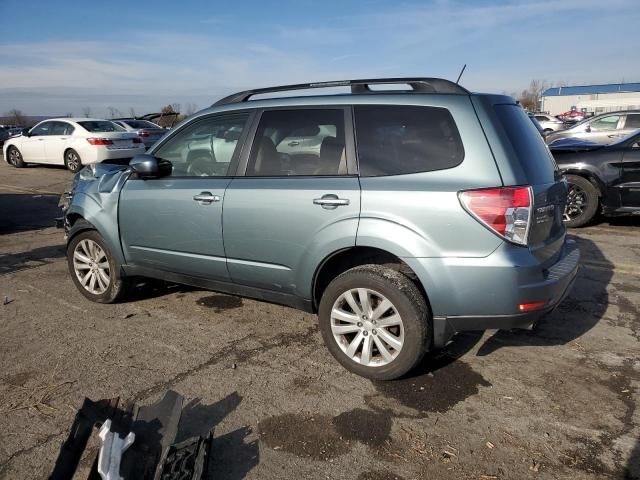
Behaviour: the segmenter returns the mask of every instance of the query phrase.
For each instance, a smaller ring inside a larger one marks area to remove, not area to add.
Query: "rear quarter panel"
[[[361,216],[356,245],[380,248],[402,257],[484,257],[494,251],[503,241],[490,232],[466,212],[460,205],[457,194],[460,190],[478,188],[501,186],[502,182],[485,136],[468,96],[429,95],[425,96],[411,95],[412,101],[402,103],[447,108],[453,117],[464,145],[464,158],[461,164],[453,168],[430,172],[392,176],[364,177],[360,179],[362,191]]]

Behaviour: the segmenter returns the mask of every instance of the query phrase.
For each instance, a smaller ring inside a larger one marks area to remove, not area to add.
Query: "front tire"
[[[66,168],[72,172],[72,173],[76,173],[83,167],[81,159],[77,152],[72,149],[70,149],[65,152],[64,161]]]
[[[325,290],[319,306],[319,326],[326,346],[339,363],[348,370],[366,378],[377,380],[391,380],[401,377],[417,365],[423,357],[427,349],[430,318],[425,299],[414,283],[398,271],[378,265],[365,265],[350,269],[334,279]]]
[[[68,266],[74,283],[80,292],[91,301],[99,303],[113,303],[119,300],[125,294],[126,286],[125,279],[120,276],[120,266],[100,234],[94,230],[86,230],[73,237],[67,248],[67,254]]]
[[[15,146],[10,146],[7,152],[8,158],[8,162],[16,168],[22,168],[26,165],[20,152]]]
[[[566,177],[568,184],[568,195],[564,215],[564,222],[566,226],[571,228],[580,227],[585,225],[592,221],[599,207],[599,198],[597,189],[589,180],[583,177],[574,175],[567,175]]]

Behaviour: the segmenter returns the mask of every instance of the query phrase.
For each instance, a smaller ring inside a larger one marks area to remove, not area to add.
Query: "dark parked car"
[[[640,214],[640,129],[613,144],[605,145],[578,139],[564,139],[556,141],[549,146],[560,168],[566,176],[569,186],[569,191],[565,214],[565,223],[570,227],[578,227],[588,224],[599,211],[608,216],[619,215]]]

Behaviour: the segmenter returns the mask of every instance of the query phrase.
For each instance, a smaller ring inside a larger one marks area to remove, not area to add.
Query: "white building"
[[[614,84],[579,86],[557,87],[547,89],[542,93],[541,102],[541,110],[552,115],[557,115],[569,111],[573,106],[577,109],[598,114],[611,111],[636,109],[640,109],[640,83],[627,83],[623,84]]]

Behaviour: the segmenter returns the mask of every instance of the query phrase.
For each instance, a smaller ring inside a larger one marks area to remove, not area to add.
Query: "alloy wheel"
[[[13,148],[11,148],[9,152],[9,162],[12,166],[16,166],[19,162],[20,158],[20,154],[17,149]]]
[[[70,170],[74,172],[78,170],[81,165],[79,156],[73,151],[69,151],[67,154],[67,165],[69,169]]]
[[[402,319],[397,309],[387,297],[373,290],[366,288],[358,288],[349,290],[340,295],[333,305],[331,312],[331,331],[336,342],[342,351],[346,355],[353,361],[365,366],[378,367],[386,365],[393,361],[399,354],[404,343],[404,327]]]
[[[570,221],[581,216],[588,204],[588,198],[586,193],[580,186],[573,184],[569,184],[569,188],[568,192],[567,201],[564,213],[564,221]]]
[[[106,292],[111,282],[111,275],[109,263],[106,253],[102,247],[96,242],[90,239],[86,239],[79,242],[76,246],[73,253],[73,264],[75,273],[81,285],[90,293],[96,295],[100,295]]]

